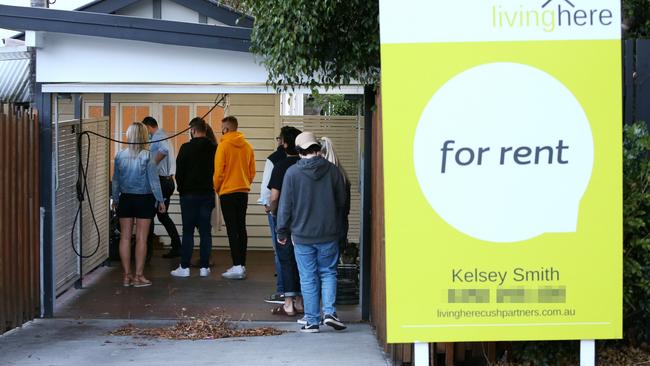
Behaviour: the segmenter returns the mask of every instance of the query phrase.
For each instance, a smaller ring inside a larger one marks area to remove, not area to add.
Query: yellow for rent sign
[[[620,4],[618,0],[501,0],[485,1],[463,0],[381,0],[380,7],[386,243],[388,342],[584,339],[620,338],[622,329],[622,154]]]

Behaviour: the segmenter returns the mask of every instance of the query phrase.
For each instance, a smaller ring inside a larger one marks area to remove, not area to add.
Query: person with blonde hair
[[[146,242],[152,220],[157,211],[164,213],[166,209],[158,175],[156,163],[148,149],[148,131],[144,124],[135,121],[127,130],[126,134],[128,146],[116,154],[114,166],[114,172],[112,180],[112,190],[113,208],[116,209],[120,224],[120,240],[119,249],[121,261],[124,272],[123,282],[124,286],[144,287],[153,284],[143,275],[146,252]],[[136,228],[135,268],[135,275],[131,270],[131,240],[134,221]]]
[[[341,229],[339,241],[339,245],[340,249],[344,248],[347,243],[347,237],[349,229],[349,221],[348,217],[350,212],[351,204],[351,184],[348,176],[334,148],[333,143],[329,137],[321,137],[319,140],[321,147],[320,155],[333,164],[339,169],[343,177],[346,191],[346,201],[340,216]]]
[[[340,169],[346,180],[348,180],[347,173],[343,167],[339,158],[334,148],[334,145],[332,141],[329,137],[324,136],[319,139],[321,146],[320,156],[322,156]]]

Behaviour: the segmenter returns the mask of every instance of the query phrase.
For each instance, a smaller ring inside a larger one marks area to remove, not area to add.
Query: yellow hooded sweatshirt
[[[218,195],[222,195],[239,192],[249,192],[256,172],[254,152],[252,147],[241,132],[235,131],[224,134],[218,146],[215,156],[215,166],[213,180],[214,188]]]

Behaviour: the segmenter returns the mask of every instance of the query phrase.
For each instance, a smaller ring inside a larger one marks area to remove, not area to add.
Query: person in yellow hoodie
[[[214,188],[219,197],[222,211],[227,231],[233,264],[234,265],[221,275],[229,279],[246,279],[246,260],[247,242],[246,215],[248,200],[248,193],[256,173],[254,152],[250,143],[245,139],[244,134],[238,131],[238,120],[233,116],[227,116],[221,120],[221,132],[223,136],[218,146],[215,157],[214,182]]]

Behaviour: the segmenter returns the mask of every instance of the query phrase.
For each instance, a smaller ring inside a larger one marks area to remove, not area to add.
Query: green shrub
[[[639,122],[634,124],[625,126],[624,131],[624,226],[624,328],[625,339],[633,343],[650,341],[650,183],[650,137],[645,123]]]

